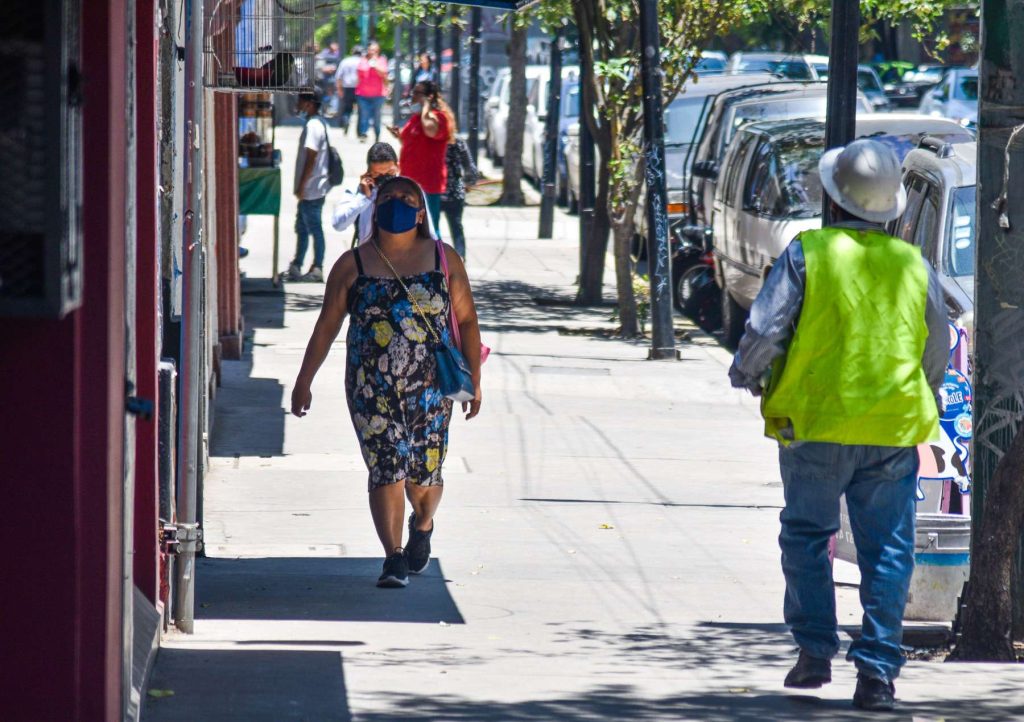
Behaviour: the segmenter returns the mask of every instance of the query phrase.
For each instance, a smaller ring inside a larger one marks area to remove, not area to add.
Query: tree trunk
[[[602,158],[598,166],[598,182],[590,237],[586,241],[580,273],[579,287],[576,301],[578,305],[596,305],[601,303],[603,294],[604,273],[610,230],[610,222],[608,210],[609,172]]]
[[[971,551],[970,579],[963,609],[961,636],[949,658],[950,661],[1016,661],[1012,637],[1013,598],[1012,581],[1014,560],[1024,518],[1024,424],[1021,424],[1011,445],[996,467],[986,495],[981,528],[975,536],[976,542]]]
[[[634,218],[641,188],[644,182],[644,162],[639,158],[634,164],[632,176],[629,180],[628,190],[617,213],[610,213],[609,218],[613,231],[617,297],[621,326],[620,333],[623,338],[634,338],[640,335],[636,296],[633,286],[633,271],[631,255],[631,243],[635,228]]]
[[[527,26],[518,27],[513,21],[508,46],[508,53],[510,72],[510,86],[509,113],[504,156],[503,191],[499,204],[511,206],[523,206],[526,201],[521,187],[523,174],[522,163],[522,153],[527,101],[526,92],[526,48]]]

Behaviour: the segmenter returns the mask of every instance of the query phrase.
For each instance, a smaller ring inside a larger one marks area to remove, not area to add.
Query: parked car
[[[568,206],[568,167],[566,153],[569,137],[569,128],[579,120],[580,114],[580,85],[578,80],[573,80],[563,84],[562,102],[560,113],[560,128],[558,138],[556,174],[556,194],[558,205]]]
[[[892,108],[918,108],[922,96],[932,84],[922,83],[913,83],[905,80],[905,76],[916,70],[914,64],[904,61],[887,61],[872,64],[879,76],[886,96]]]
[[[728,61],[728,57],[726,53],[720,51],[706,50],[702,52],[701,58],[695,67],[695,71],[700,74],[707,74],[720,73],[724,72]]]
[[[688,161],[692,154],[692,146],[709,98],[741,86],[749,86],[751,77],[770,83],[773,76],[714,75],[709,77],[699,77],[686,83],[682,93],[669,105],[664,114],[665,179],[667,194],[667,209],[670,226],[688,219],[688,209],[685,191],[686,183],[689,173]],[[635,218],[635,230],[632,255],[637,260],[647,257],[647,217],[645,211],[646,187],[641,192]]]
[[[483,106],[483,123],[485,135],[484,150],[486,157],[493,159],[493,150],[492,127],[494,123],[494,119],[499,107],[502,93],[510,75],[510,70],[502,67],[497,73],[486,94],[487,98]]]
[[[551,89],[550,68],[546,68],[543,72],[539,73],[529,92],[521,158],[524,175],[540,185],[543,173],[544,155],[544,145],[549,95]],[[562,68],[562,102],[559,109],[565,108],[566,85],[578,81],[579,71],[578,66],[567,66]],[[559,112],[559,137],[563,128],[574,122],[576,118],[566,118]]]
[[[486,146],[489,157],[494,161],[495,165],[500,166],[504,159],[509,111],[511,78],[508,69],[500,71],[492,87],[493,91],[485,106],[485,117],[489,120],[486,129]],[[526,92],[528,98],[532,94],[534,86],[541,75],[549,71],[548,66],[532,65],[526,67]]]
[[[951,144],[940,138],[927,137],[921,141],[919,148],[908,153],[903,163],[903,183],[907,190],[907,203],[903,214],[890,225],[891,233],[921,248],[938,273],[951,318],[968,332],[969,345],[973,340],[976,215],[976,168],[977,146],[974,142]]]
[[[797,54],[766,52],[738,52],[730,56],[724,72],[728,74],[768,73],[796,80],[815,80],[815,72],[803,54]]]
[[[892,107],[881,80],[875,69],[869,65],[862,64],[857,67],[857,82],[858,88],[865,96],[871,104],[874,111],[879,112],[890,111]]]
[[[919,110],[923,114],[954,119],[966,127],[977,128],[979,79],[977,69],[951,69],[946,73],[941,82],[924,95]]]
[[[818,162],[824,150],[825,125],[822,120],[801,119],[754,123],[740,130],[730,145],[722,165],[724,172],[714,200],[713,223],[716,279],[722,290],[722,321],[727,345],[735,346],[743,332],[746,314],[776,259],[799,232],[821,227],[822,188],[818,171]],[[861,114],[857,120],[857,137],[872,137],[892,147],[901,160],[927,136],[945,143],[969,142],[973,138],[970,132],[952,121],[909,113]]]
[[[687,183],[687,200],[691,224],[702,227],[711,227],[711,212],[720,169],[724,168],[722,160],[733,136],[744,124],[761,120],[824,117],[826,104],[827,87],[825,83],[803,83],[770,78],[757,84],[723,91],[710,100],[702,118],[699,137],[691,152],[689,179]],[[860,110],[870,113],[871,107],[863,94],[859,94]]]

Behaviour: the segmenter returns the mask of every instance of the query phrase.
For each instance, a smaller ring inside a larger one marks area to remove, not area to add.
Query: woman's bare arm
[[[449,269],[449,278],[451,301],[458,323],[462,344],[462,352],[470,368],[475,389],[475,397],[473,401],[463,405],[463,410],[468,412],[466,418],[471,419],[479,413],[482,400],[481,385],[481,340],[478,319],[469,279],[462,259],[454,249],[445,244],[444,248]]]
[[[311,387],[314,377],[326,358],[331,347],[340,330],[348,310],[347,306],[349,290],[358,275],[352,251],[348,251],[339,258],[328,275],[322,308],[307,346],[303,360],[293,389],[291,403],[291,413],[299,417],[303,417],[312,404]]]

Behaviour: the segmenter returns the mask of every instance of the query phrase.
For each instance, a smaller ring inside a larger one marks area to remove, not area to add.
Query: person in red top
[[[375,135],[375,142],[379,142],[381,126],[381,111],[385,100],[388,69],[388,59],[380,54],[380,45],[375,41],[368,44],[366,55],[359,63],[357,71],[358,79],[356,90],[356,96],[359,112],[357,131],[360,140],[365,140],[369,126],[372,122]]]
[[[400,131],[396,125],[388,128],[402,143],[399,164],[404,175],[416,181],[426,194],[428,208],[436,230],[440,228],[441,196],[445,192],[447,181],[446,153],[448,144],[454,140],[455,120],[451,109],[441,96],[439,86],[431,81],[423,81],[414,85],[411,96],[413,114]]]

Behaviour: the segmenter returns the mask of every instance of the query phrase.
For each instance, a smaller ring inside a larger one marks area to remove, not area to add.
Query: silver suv
[[[976,224],[976,166],[977,146],[975,142],[950,144],[934,138],[924,138],[918,149],[911,151],[903,162],[904,183],[908,196],[904,214],[890,225],[890,232],[923,249],[923,253],[939,273],[951,319],[967,330],[969,348],[973,337],[975,252]]]

